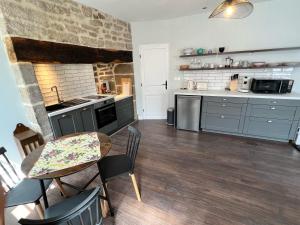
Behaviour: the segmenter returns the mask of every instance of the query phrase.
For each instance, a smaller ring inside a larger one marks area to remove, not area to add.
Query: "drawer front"
[[[246,103],[248,102],[248,98],[229,97],[214,97],[208,96],[206,97],[207,96],[203,97],[203,101],[206,102],[214,102],[229,103],[227,102],[232,103]]]
[[[244,128],[244,133],[249,135],[279,139],[283,139],[288,140],[289,138],[290,130],[292,125],[292,121],[288,120],[269,119],[265,118],[247,117],[246,118]]]
[[[261,105],[253,105],[249,104],[248,106],[246,115],[252,117],[272,118],[282,119],[293,120],[296,112],[296,107],[281,106]]]
[[[300,106],[300,102],[299,100],[295,100],[277,99],[269,99],[265,98],[261,99],[255,98],[250,98],[248,103],[251,104],[255,104],[270,105],[274,106],[278,105],[287,106]]]
[[[243,108],[243,104],[228,103],[212,102],[205,102],[203,105],[203,112],[210,114],[220,114],[231,115],[240,116],[242,112]]]
[[[240,117],[226,115],[210,114],[204,114],[203,113],[204,117],[202,121],[202,127],[205,129],[219,131],[234,133],[238,133],[239,131],[241,121]]]

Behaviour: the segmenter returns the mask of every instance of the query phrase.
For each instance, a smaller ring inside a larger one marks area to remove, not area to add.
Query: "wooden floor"
[[[141,189],[142,203],[138,202],[129,176],[124,176],[109,183],[108,187],[116,213],[115,217],[105,219],[104,224],[128,225],[184,224],[227,225],[295,225],[300,224],[300,153],[285,143],[271,142],[232,136],[204,133],[199,134],[183,131],[178,131],[171,127],[166,126],[163,121],[141,121],[134,125],[141,130],[143,136],[136,164],[136,176]],[[113,141],[113,150],[110,154],[116,154],[124,152],[127,138],[127,131],[123,130],[112,137]],[[75,184],[82,184],[96,172],[96,168],[94,167],[66,179]],[[49,190],[50,205],[61,199],[56,190]],[[95,186],[100,180],[96,180],[91,186]],[[12,220],[8,224],[13,225]],[[10,216],[8,211],[6,216]]]

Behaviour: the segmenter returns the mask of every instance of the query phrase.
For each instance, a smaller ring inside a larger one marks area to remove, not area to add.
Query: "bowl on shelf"
[[[194,54],[195,50],[194,48],[187,48],[182,50],[183,55],[190,55]]]
[[[225,47],[220,47],[219,50],[220,53],[223,53],[225,51]]]
[[[189,65],[180,65],[180,70],[188,70],[189,69]]]
[[[197,55],[201,55],[205,53],[203,52],[206,51],[202,48],[198,48],[197,51]]]
[[[255,67],[259,67],[257,68],[262,67],[266,66],[266,62],[252,62],[252,66]]]

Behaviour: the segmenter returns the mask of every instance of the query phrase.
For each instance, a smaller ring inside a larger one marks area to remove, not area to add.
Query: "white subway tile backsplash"
[[[51,86],[57,86],[59,90],[60,95],[63,100],[67,100],[75,98],[82,97],[88,95],[93,95],[97,93],[96,88],[94,77],[93,66],[90,64],[35,64],[34,67],[37,79],[46,105],[49,105],[57,103],[56,93],[51,91]]]
[[[294,68],[289,68],[283,69],[279,68],[273,69],[266,68],[268,69],[261,69],[256,69],[234,70],[228,70],[220,71],[222,70],[204,71],[198,71],[184,72],[183,75],[183,79],[187,81],[188,80],[193,80],[197,82],[197,81],[206,82],[208,83],[208,89],[211,90],[222,90],[229,85],[230,77],[234,74],[239,74],[241,78],[243,76],[247,76],[253,78],[285,78],[290,79],[294,70]]]

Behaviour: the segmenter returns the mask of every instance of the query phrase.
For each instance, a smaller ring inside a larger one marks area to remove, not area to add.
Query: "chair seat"
[[[94,189],[86,191],[85,191],[81,193],[78,195],[63,200],[63,201],[52,206],[51,206],[45,210],[45,219],[57,217],[64,215],[68,212],[69,212],[76,207],[88,197],[94,190]]]
[[[40,199],[42,196],[41,186],[40,185],[40,181],[36,179],[27,179],[25,178],[15,187],[7,193],[6,200],[6,207],[11,207],[26,204],[33,203]],[[52,182],[52,180],[44,180],[46,191]]]
[[[114,177],[121,174],[130,172],[132,164],[130,159],[128,156],[124,155],[114,155],[112,156],[108,156],[104,158],[99,162],[100,172],[102,179],[106,180],[110,178]]]

